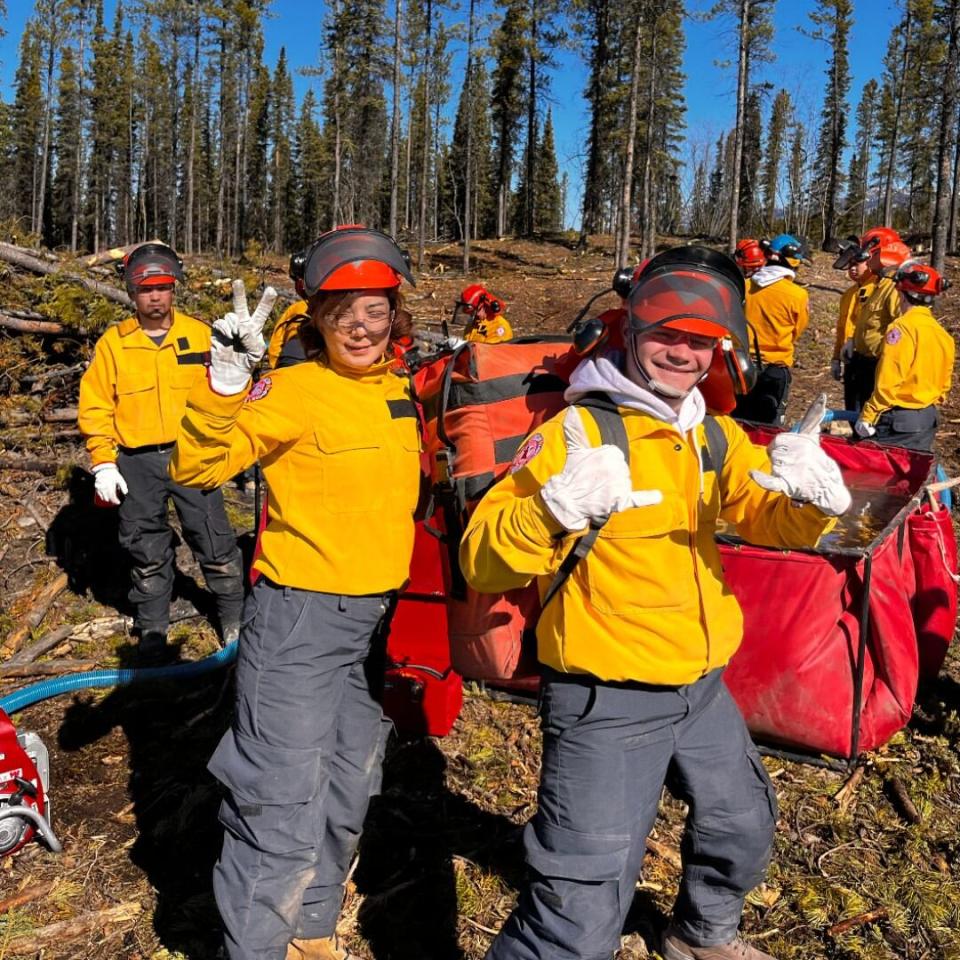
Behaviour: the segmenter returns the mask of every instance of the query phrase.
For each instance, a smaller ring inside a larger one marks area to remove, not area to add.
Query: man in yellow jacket
[[[767,264],[752,275],[748,281],[745,311],[762,363],[756,385],[738,403],[733,413],[733,417],[761,423],[782,424],[790,389],[795,344],[809,323],[808,293],[793,281],[804,257],[803,242],[792,235],[780,234],[766,245]]]
[[[881,443],[928,451],[932,451],[938,424],[937,406],[945,400],[950,391],[955,353],[954,340],[937,321],[931,309],[935,297],[945,290],[949,284],[933,267],[908,262],[900,267],[893,280],[900,299],[901,315],[887,327],[878,363],[874,390],[862,410],[855,427],[858,436],[871,438]]]
[[[216,597],[220,632],[226,643],[237,638],[243,593],[241,556],[219,490],[204,492],[177,485],[168,478],[167,466],[191,387],[205,376],[211,336],[209,326],[174,309],[175,281],[183,279],[181,262],[172,248],[160,243],[140,245],[126,257],[123,266],[124,279],[135,306],[135,315],[108,329],[97,342],[93,360],[81,379],[78,419],[92,462],[98,503],[119,506],[120,541],[131,559],[130,601],[134,607],[140,655],[145,662],[163,657],[174,577],[174,536],[167,517],[167,501],[172,498],[186,539],[196,555],[207,585]]]
[[[834,380],[843,382],[844,390],[844,407],[848,410],[855,410],[859,407],[850,353],[859,313],[875,291],[878,279],[871,271],[865,258],[859,255],[859,238],[850,237],[833,265],[834,269],[845,269],[852,284],[842,294],[839,307],[834,349],[831,364],[831,374]]]
[[[887,328],[900,314],[900,298],[892,276],[901,263],[909,258],[910,252],[896,231],[887,227],[874,227],[865,232],[855,249],[848,251],[856,261],[863,262],[875,279],[871,293],[858,305],[854,330],[842,349],[842,358],[846,366],[845,378],[850,384],[848,409],[860,410],[873,392],[879,358]]]
[[[721,677],[742,637],[742,613],[725,584],[714,533],[721,517],[754,543],[812,547],[851,503],[838,466],[819,447],[819,414],[806,417],[801,432],[779,434],[765,453],[728,416],[705,422],[705,404],[698,388],[722,337],[744,346],[743,281],[732,259],[701,247],[663,251],[645,266],[629,294],[623,329],[625,348],[582,361],[565,396],[573,405],[525,439],[507,475],[479,503],[461,542],[460,562],[468,583],[479,591],[499,592],[537,581],[544,606],[536,631],[541,672],[543,755],[538,810],[524,834],[530,882],[487,955],[487,960],[596,960],[613,957],[633,895],[664,782],[690,806],[680,891],[661,951],[666,960],[769,960],[768,955],[736,938],[745,894],[762,879],[770,856],[776,813],[776,794]],[[611,415],[623,433],[617,444],[601,441]],[[585,554],[582,537],[596,537]],[[570,569],[574,548],[581,559]]]

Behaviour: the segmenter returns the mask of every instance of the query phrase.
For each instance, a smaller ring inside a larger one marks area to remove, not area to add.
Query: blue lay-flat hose
[[[164,681],[170,679],[184,679],[199,676],[227,666],[236,659],[238,643],[233,641],[220,650],[200,660],[151,668],[136,668],[106,669],[68,675],[37,682],[0,699],[0,710],[9,715],[43,700],[69,692],[90,688],[121,686],[142,682]]]

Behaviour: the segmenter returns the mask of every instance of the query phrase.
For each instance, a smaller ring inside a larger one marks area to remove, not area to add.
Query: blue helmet
[[[772,262],[780,262],[792,267],[798,266],[802,260],[809,259],[805,241],[791,234],[783,233],[774,237],[769,243],[770,258]]]

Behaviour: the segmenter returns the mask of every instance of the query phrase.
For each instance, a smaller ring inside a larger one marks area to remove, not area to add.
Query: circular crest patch
[[[886,344],[891,345],[895,345],[900,341],[902,334],[901,329],[894,327],[889,329],[886,335],[885,340]]]
[[[526,440],[515,455],[508,472],[512,474],[518,471],[528,464],[531,460],[541,452],[544,442],[542,434],[536,432]]]
[[[268,394],[272,386],[272,379],[268,376],[261,379],[254,384],[250,390],[246,398],[246,402],[254,402],[263,398]]]

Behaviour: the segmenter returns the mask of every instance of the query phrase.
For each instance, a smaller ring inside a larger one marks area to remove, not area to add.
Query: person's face
[[[133,298],[138,317],[143,325],[149,327],[156,327],[162,325],[171,317],[175,285],[171,283],[153,286],[143,286],[135,289]]]
[[[394,316],[386,291],[366,291],[348,295],[335,313],[324,317],[322,331],[327,351],[331,359],[351,368],[365,369],[377,362],[384,355]]]
[[[634,381],[642,385],[644,381],[634,366],[638,362],[650,378],[685,395],[699,382],[710,366],[718,338],[691,333],[666,327],[656,327],[641,333],[632,333],[625,331],[626,336],[633,336],[635,349],[630,351],[629,374]],[[664,398],[669,405],[679,409],[683,396],[676,400]]]
[[[857,262],[851,264],[847,271],[849,279],[860,284],[862,284],[867,276],[871,272],[867,261]]]

